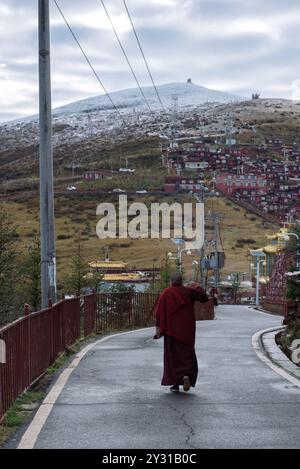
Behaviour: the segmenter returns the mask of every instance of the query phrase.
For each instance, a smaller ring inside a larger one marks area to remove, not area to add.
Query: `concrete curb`
[[[252,338],[252,345],[258,357],[268,366],[274,371],[281,376],[296,386],[300,388],[300,369],[289,360],[276,344],[275,339],[276,334],[283,329],[281,326],[279,327],[271,328],[259,331]]]

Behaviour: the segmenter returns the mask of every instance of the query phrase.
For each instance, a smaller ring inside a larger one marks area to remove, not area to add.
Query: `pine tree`
[[[152,282],[147,291],[150,292],[155,293],[159,293],[165,289],[166,288],[170,286],[171,273],[172,271],[170,259],[169,259],[167,254],[166,253],[163,265],[160,271],[160,280]]]
[[[77,244],[77,250],[76,255],[72,257],[71,264],[71,273],[67,279],[66,284],[67,288],[74,294],[79,293],[79,294],[83,293],[83,289],[87,287],[89,283],[88,277],[89,275],[89,271],[87,262],[83,254],[81,240],[79,237]]]
[[[40,241],[37,237],[29,247],[27,255],[24,262],[22,272],[22,285],[21,289],[23,294],[25,304],[28,303],[33,311],[38,311],[40,307],[41,301],[41,273],[40,250]]]
[[[100,285],[103,280],[104,274],[101,272],[97,270],[94,270],[87,275],[87,281],[88,287],[90,287],[93,292],[97,293],[100,291],[101,287],[101,285]]]
[[[296,226],[291,232],[296,234],[298,236],[299,240],[297,240],[296,236],[290,236],[289,242],[287,244],[286,249],[288,252],[292,252],[295,253],[295,258],[294,265],[295,266],[290,269],[291,272],[300,270],[297,266],[296,268],[297,253],[300,248],[300,230],[298,226]],[[286,298],[292,300],[300,300],[300,286],[297,282],[292,279],[289,279],[287,283]]]
[[[16,228],[13,223],[11,218],[5,209],[3,205],[0,204],[0,324],[11,322],[17,317],[20,310],[18,303],[17,287],[18,271],[16,246],[17,244],[17,235]]]
[[[294,300],[300,300],[300,284],[297,283],[291,280],[288,280],[287,284],[287,288],[286,295],[287,299]]]

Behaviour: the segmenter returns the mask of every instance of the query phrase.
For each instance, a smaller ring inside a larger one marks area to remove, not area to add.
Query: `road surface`
[[[199,364],[198,385],[189,393],[172,394],[161,385],[163,341],[152,341],[154,331],[150,329],[114,337],[104,342],[99,342],[88,352],[74,371],[52,409],[35,443],[35,448],[148,448],[166,449],[221,448],[300,448],[300,389],[273,371],[258,358],[253,349],[251,341],[253,334],[262,329],[280,325],[281,318],[264,314],[242,306],[219,306],[217,310],[217,320],[197,323],[197,352]]]

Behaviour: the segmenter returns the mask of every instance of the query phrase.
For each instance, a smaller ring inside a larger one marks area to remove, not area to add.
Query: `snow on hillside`
[[[103,95],[72,103],[53,110],[53,145],[57,154],[59,148],[67,147],[80,148],[84,141],[93,146],[95,140],[97,146],[100,142],[111,142],[115,145],[129,138],[143,138],[148,135],[155,135],[165,138],[170,136],[171,128],[171,117],[172,95],[178,96],[178,111],[177,128],[183,130],[185,121],[204,119],[208,126],[207,130],[217,131],[216,120],[213,110],[216,106],[233,106],[242,101],[243,98],[213,90],[190,83],[176,83],[158,86],[159,93],[167,113],[162,113],[155,91],[152,86],[144,88],[144,92],[149,101],[151,108],[155,113],[154,119],[140,95],[139,89],[131,89],[111,93],[111,97],[125,119],[120,120],[107,97]],[[39,128],[38,115],[12,121],[0,125],[0,154],[14,154],[18,148],[22,153],[25,148],[29,148],[28,152],[32,155],[32,151],[37,148],[39,137]],[[225,124],[224,120],[219,124],[223,128]]]
[[[173,95],[178,95],[178,107],[195,106],[208,102],[228,103],[234,101],[242,101],[244,98],[230,94],[213,90],[191,83],[174,83],[157,86],[159,93],[165,108],[170,108]],[[69,104],[54,110],[54,115],[71,114],[96,110],[111,110],[112,106],[108,98],[104,95],[90,98]],[[146,110],[146,105],[138,88],[124,90],[110,93],[112,99],[116,106],[124,110],[131,110],[135,108]],[[144,87],[143,91],[152,109],[157,110],[161,109],[157,96],[153,87]]]

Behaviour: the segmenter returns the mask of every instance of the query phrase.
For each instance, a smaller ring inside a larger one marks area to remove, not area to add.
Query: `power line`
[[[118,114],[122,121],[125,126],[126,122],[113,101],[110,95],[99,76],[81,45],[78,39],[66,18],[63,13],[57,1],[58,0],[54,0],[54,2],[63,19],[69,30],[74,39],[81,51],[84,57],[96,78],[97,80],[100,84],[106,95],[110,101],[117,114]]]
[[[164,112],[166,112],[165,108],[164,107],[160,96],[157,87],[155,83],[149,66],[146,58],[140,41],[135,27],[133,21],[133,20],[127,5],[126,0],[123,0],[124,5],[131,24],[132,28],[138,44],[140,50],[146,66],[151,80],[156,93],[160,104]]]
[[[109,13],[105,5],[104,0],[100,0],[104,9],[105,12],[108,18],[114,33],[121,49],[129,67],[134,78],[137,84],[143,98],[150,112],[153,114],[153,112],[147,99],[144,92],[134,71],[127,54],[122,44],[118,34],[115,28]]]

